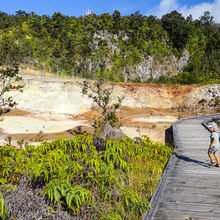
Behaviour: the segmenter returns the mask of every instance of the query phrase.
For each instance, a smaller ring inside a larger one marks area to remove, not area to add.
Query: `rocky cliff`
[[[181,72],[188,63],[190,59],[190,55],[188,51],[184,49],[181,56],[179,57],[172,53],[168,45],[164,44],[166,50],[167,55],[158,58],[157,54],[149,56],[141,56],[140,62],[134,65],[126,65],[122,70],[123,75],[125,80],[125,82],[130,81],[136,81],[145,82],[150,79],[157,79],[163,75],[170,75],[168,76],[176,75]],[[96,49],[98,49],[100,42],[104,42],[109,50],[110,53],[119,55],[121,51],[119,44],[120,43],[119,39],[124,42],[130,39],[126,34],[121,32],[118,34],[111,34],[106,31],[102,31],[94,34],[93,43]],[[105,61],[106,69],[111,69],[114,64],[110,57],[107,56]],[[88,61],[89,70],[91,71],[94,65],[93,61],[89,60]],[[96,63],[96,68],[99,64],[100,66],[103,61],[99,60],[100,64]]]

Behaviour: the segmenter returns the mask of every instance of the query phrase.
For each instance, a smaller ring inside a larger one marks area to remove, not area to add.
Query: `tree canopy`
[[[4,65],[11,65],[15,60],[22,67],[52,72],[58,75],[69,75],[90,78],[103,78],[113,81],[129,81],[128,73],[135,73],[138,79],[138,73],[135,67],[144,60],[148,60],[150,56],[159,61],[164,60],[173,55],[180,57],[186,48],[190,54],[190,59],[187,66],[183,68],[181,73],[176,76],[169,75],[160,77],[157,81],[161,82],[178,83],[215,83],[219,82],[220,67],[220,31],[213,18],[209,12],[205,12],[199,19],[193,20],[192,16],[184,18],[177,10],[165,15],[160,19],[153,16],[144,16],[139,12],[123,17],[117,9],[112,15],[105,13],[100,15],[92,14],[83,17],[67,16],[57,12],[50,16],[45,15],[39,16],[33,12],[29,13],[21,10],[12,15],[0,11],[0,62]]]

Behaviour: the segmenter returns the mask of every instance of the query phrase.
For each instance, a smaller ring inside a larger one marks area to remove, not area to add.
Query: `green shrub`
[[[44,196],[47,195],[54,204],[59,203],[66,205],[69,208],[74,212],[77,212],[82,205],[88,200],[91,200],[91,193],[89,190],[77,185],[72,187],[69,183],[65,180],[54,179],[49,182],[44,189]]]
[[[93,145],[93,137],[89,135],[79,135],[70,140],[59,139],[50,143],[45,142],[36,147],[28,145],[26,149],[18,149],[8,146],[0,147],[0,190],[12,182],[14,185],[18,185],[20,180],[23,175],[27,175],[30,187],[35,186],[42,187],[42,196],[49,199],[54,210],[60,208],[67,211],[73,215],[79,215],[83,210],[87,210],[87,218],[116,219],[125,219],[140,218],[145,211],[149,208],[149,201],[165,166],[172,152],[168,146],[158,143],[152,143],[149,137],[145,136],[135,141],[127,137],[120,140],[106,139],[101,149]],[[14,190],[12,186],[9,190]],[[3,197],[1,201],[3,205]],[[3,212],[7,214],[6,210]]]
[[[3,220],[7,219],[9,215],[8,212],[7,208],[4,201],[2,194],[0,192],[0,216],[2,220]]]
[[[101,220],[122,220],[121,216],[119,215],[120,214],[114,211],[110,211],[110,212],[104,214],[101,218]]]

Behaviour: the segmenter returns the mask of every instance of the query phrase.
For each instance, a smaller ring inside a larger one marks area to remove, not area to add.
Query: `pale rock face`
[[[77,83],[78,79],[65,79],[53,77],[43,77],[39,76],[23,75],[24,82],[23,94],[13,90],[9,95],[12,95],[18,104],[16,108],[29,112],[29,114],[24,117],[20,116],[5,116],[4,120],[0,122],[0,127],[3,131],[3,133],[37,133],[40,131],[47,133],[60,132],[74,127],[78,125],[83,125],[88,124],[88,122],[72,120],[72,116],[80,114],[89,111],[93,105],[92,101],[85,96],[82,96],[79,84]],[[113,102],[117,101],[116,97],[126,95],[121,105],[133,108],[149,108],[166,109],[181,106],[189,106],[198,105],[199,102],[204,99],[206,103],[210,103],[211,100],[220,97],[220,85],[196,86],[190,86],[142,84],[126,84],[116,83],[112,94],[113,98]],[[135,121],[140,122],[140,121],[153,122],[161,119],[150,117],[152,118],[136,118]],[[176,118],[166,117],[162,119],[167,122],[176,120]],[[106,84],[106,88],[111,86],[110,84]]]
[[[3,129],[4,133],[12,134],[33,133],[38,133],[43,130],[43,133],[52,133],[66,131],[64,130],[70,129],[76,126],[83,125],[84,121],[75,121],[66,119],[57,121],[43,118],[32,117],[14,116],[6,116],[8,117],[3,117],[3,119],[0,123],[0,127]]]
[[[0,121],[0,127],[4,134],[36,133],[42,131],[45,133],[52,133],[65,131],[79,125],[84,125],[84,121],[75,121],[70,118],[73,116],[88,111],[92,106],[92,101],[81,94],[81,88],[77,85],[76,80],[66,80],[58,78],[54,78],[26,75],[22,75],[24,84],[23,93],[19,93],[18,91],[11,91],[8,95],[13,97],[19,105],[15,106],[19,109],[29,112],[31,114],[24,116],[3,116],[3,120]],[[4,143],[4,135],[0,140],[0,144],[3,138],[3,143]]]
[[[177,64],[178,70],[182,70],[182,68],[188,64],[190,57],[189,51],[185,49],[183,52],[182,57],[180,59],[176,58],[176,62]]]
[[[135,68],[131,66],[126,66],[123,71],[123,74],[126,82],[129,80],[135,80],[139,79],[141,82],[145,82],[150,78],[154,79],[158,79],[160,76],[168,74],[172,75],[176,75],[181,72],[184,67],[188,64],[190,57],[188,50],[184,49],[181,57],[179,58],[171,54],[166,57],[163,57],[161,61],[158,60],[155,55],[146,58],[142,58],[142,60]],[[115,54],[120,54],[120,49],[118,43],[119,36],[125,41],[129,39],[129,37],[121,32],[117,35],[112,35],[105,30],[94,34],[94,38],[93,42],[96,46],[96,50],[100,40],[105,40],[109,49],[112,54],[117,53]],[[106,57],[106,67],[110,70],[112,66],[112,63],[110,59]],[[89,66],[92,66],[91,61],[88,60]]]
[[[16,90],[10,93],[18,103],[17,108],[33,113],[42,114],[40,113],[47,114],[48,117],[62,120],[87,111],[93,106],[92,101],[85,96],[82,96],[80,87],[77,83],[77,79],[64,79],[24,75],[24,89],[23,93],[18,93]],[[148,107],[157,108],[170,108],[174,106],[197,104],[202,99],[209,101],[213,98],[220,97],[220,85],[197,86],[191,87],[185,92],[180,90],[177,96],[174,91],[175,87],[150,85],[143,84],[137,85],[125,85],[116,84],[113,91],[112,96],[115,97],[115,102],[117,97],[125,94],[125,98],[122,103],[123,106],[127,106],[139,108],[144,108]],[[180,88],[188,88],[187,86],[183,86]]]
[[[98,48],[98,44],[100,39],[106,41],[109,49],[110,49],[111,53],[116,53],[114,52],[119,53],[120,51],[120,50],[118,46],[118,36],[117,34],[113,35],[109,34],[106,30],[104,31],[100,31],[99,33],[95,33],[94,35],[94,39],[93,42],[96,46],[96,48]],[[122,39],[126,40],[127,38],[127,36],[126,36]]]
[[[220,97],[220,84],[216,84],[214,85],[208,85],[202,86],[195,88],[189,93],[186,96],[188,100],[189,103],[191,99],[191,103],[198,104],[198,102],[202,100],[203,99],[209,102],[213,99],[218,98]]]
[[[220,97],[220,85],[218,84],[214,85],[211,85],[204,88],[205,89],[201,91],[201,94],[206,98],[210,99]]]
[[[91,108],[92,104],[91,100],[90,100],[81,94],[81,88],[76,84],[76,80],[69,81],[61,79],[52,78],[46,77],[36,77],[24,75],[23,77],[24,85],[23,94],[16,91],[9,93],[9,95],[12,95],[18,104],[16,107],[20,109],[34,113],[46,113],[50,115],[60,119],[67,118],[72,115],[74,115],[88,111]]]
[[[173,55],[165,58],[163,59],[162,63],[156,60],[154,56],[149,57],[149,58],[144,60],[136,66],[136,72],[129,78],[135,79],[138,75],[141,80],[141,81],[145,81],[151,78],[156,79],[157,79],[161,76],[170,73],[170,75],[176,75],[181,72],[181,71],[185,65],[186,66],[189,61],[190,56],[188,51],[184,49],[182,56],[179,58]]]

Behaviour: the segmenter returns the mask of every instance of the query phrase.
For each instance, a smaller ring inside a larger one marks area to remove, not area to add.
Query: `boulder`
[[[203,105],[207,104],[207,100],[205,99],[201,99],[198,103],[199,105]]]
[[[114,128],[109,124],[111,123],[107,123],[103,126],[101,134],[101,138],[106,139],[106,138],[113,139],[120,139],[125,137],[126,136],[120,129],[115,127]]]

